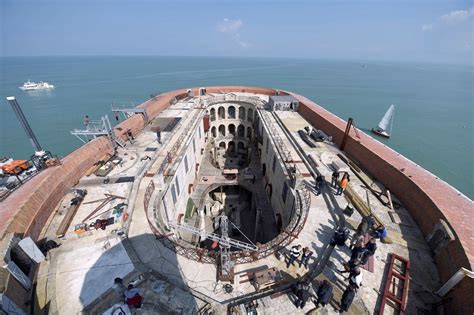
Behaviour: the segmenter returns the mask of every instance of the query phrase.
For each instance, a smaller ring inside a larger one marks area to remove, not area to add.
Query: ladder
[[[119,137],[114,137],[114,141],[121,147],[124,148],[126,146],[126,142],[124,141]]]
[[[384,314],[386,304],[396,308],[396,309],[400,315],[405,314],[405,309],[407,297],[408,285],[409,281],[410,261],[394,253],[390,253],[389,270],[385,281],[384,290],[381,303],[379,310],[380,315]]]

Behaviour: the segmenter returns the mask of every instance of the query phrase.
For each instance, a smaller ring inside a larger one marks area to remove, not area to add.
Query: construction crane
[[[203,239],[209,239],[218,242],[220,246],[220,259],[221,267],[220,280],[227,280],[232,282],[233,276],[233,264],[230,255],[230,248],[233,247],[244,250],[253,251],[258,251],[258,247],[249,240],[228,218],[225,214],[216,217],[216,219],[220,220],[220,229],[221,235],[210,232],[206,232],[205,230],[184,224],[180,224],[173,222],[169,222],[170,226],[177,229],[188,232],[195,235],[199,235]],[[228,235],[228,222],[230,222],[251,244],[230,238]]]

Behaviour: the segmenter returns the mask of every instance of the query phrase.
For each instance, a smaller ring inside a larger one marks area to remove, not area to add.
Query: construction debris
[[[76,197],[75,195],[75,197],[71,199],[70,206],[65,216],[59,226],[56,232],[57,237],[64,237],[72,220],[76,213],[84,198],[87,193],[87,190],[80,190],[79,189],[75,190]]]

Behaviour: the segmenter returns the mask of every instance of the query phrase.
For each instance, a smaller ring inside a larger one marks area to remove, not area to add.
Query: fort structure
[[[0,203],[0,233],[3,267],[0,271],[1,306],[4,311],[22,314],[57,313],[61,314],[88,313],[113,314],[122,304],[116,293],[115,279],[120,278],[139,287],[144,298],[141,312],[200,314],[245,313],[245,308],[256,307],[259,313],[295,314],[299,312],[291,302],[290,286],[303,278],[310,279],[315,291],[322,280],[329,280],[334,288],[333,300],[325,311],[335,313],[347,283],[339,272],[351,256],[350,248],[334,246],[331,239],[339,228],[356,229],[363,217],[370,213],[375,217],[375,227],[386,227],[388,238],[378,244],[377,252],[363,267],[363,283],[350,310],[353,314],[439,312],[450,314],[471,314],[474,310],[474,250],[473,201],[433,174],[301,95],[276,89],[244,86],[210,86],[176,90],[161,94],[143,103],[125,119],[117,123],[107,135],[93,138],[61,160],[61,164],[43,170]],[[298,243],[314,252],[307,266],[286,266],[290,248]],[[335,169],[350,176],[349,187],[339,196],[331,185],[331,176]],[[301,312],[321,312],[309,302]],[[323,177],[323,186],[315,187],[318,175]]]

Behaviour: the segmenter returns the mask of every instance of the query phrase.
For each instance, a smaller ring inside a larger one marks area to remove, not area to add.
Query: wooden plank
[[[78,195],[79,201],[78,203],[69,207],[68,211],[58,227],[56,234],[57,237],[64,237],[68,229],[71,222],[82,202],[84,198],[80,195]]]

